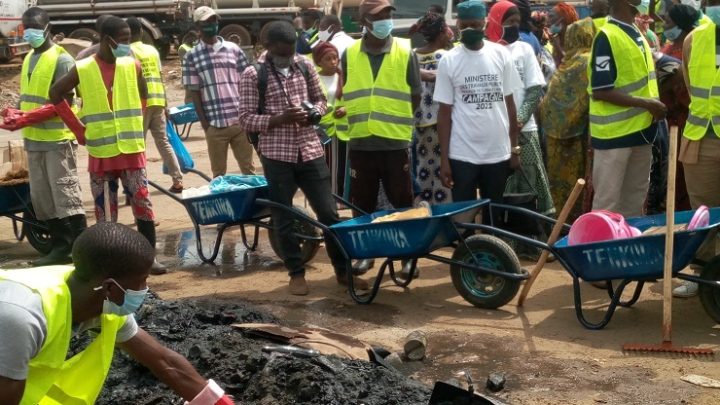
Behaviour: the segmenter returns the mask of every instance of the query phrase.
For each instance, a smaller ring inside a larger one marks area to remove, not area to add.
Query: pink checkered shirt
[[[305,162],[324,156],[324,150],[312,126],[304,127],[295,124],[276,127],[272,129],[268,129],[270,118],[275,115],[280,114],[289,107],[288,100],[270,66],[267,64],[268,82],[265,98],[265,114],[261,115],[257,114],[259,100],[257,72],[252,66],[246,69],[240,79],[239,93],[240,97],[239,116],[241,125],[247,133],[257,132],[261,133],[258,148],[261,155],[268,159],[293,163],[300,161]],[[310,101],[322,116],[326,113],[327,105],[326,98],[323,93],[317,72],[312,64],[306,59],[297,55],[287,78],[279,72],[277,76],[289,95],[293,105],[300,106],[302,101]],[[310,74],[308,83],[296,64],[305,63]]]

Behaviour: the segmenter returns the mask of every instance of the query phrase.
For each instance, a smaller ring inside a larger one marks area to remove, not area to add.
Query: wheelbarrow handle
[[[368,213],[361,209],[357,206],[342,197],[338,195],[333,193],[332,195],[336,201],[337,201],[346,206],[352,210],[360,214],[361,215],[367,215]]]
[[[261,206],[265,206],[270,208],[282,210],[293,215],[294,216],[305,221],[327,233],[332,233],[329,227],[323,224],[315,219],[304,213],[292,207],[265,199],[259,198],[255,200],[255,203]]]
[[[177,195],[171,192],[167,189],[157,183],[153,182],[155,181],[148,180],[148,184],[162,193],[171,198],[177,202],[181,204],[183,204],[183,200]]]

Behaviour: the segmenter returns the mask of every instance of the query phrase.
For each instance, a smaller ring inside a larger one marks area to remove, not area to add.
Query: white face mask
[[[330,31],[330,28],[327,29],[322,31],[319,31],[318,34],[318,38],[320,41],[327,42],[329,41],[334,33]]]

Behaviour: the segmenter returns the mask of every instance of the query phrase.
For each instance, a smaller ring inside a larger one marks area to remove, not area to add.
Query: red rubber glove
[[[185,405],[234,405],[234,402],[225,394],[223,389],[220,387],[211,379],[202,391],[190,402],[185,402]]]
[[[72,110],[66,99],[53,106],[58,115],[66,125],[75,135],[79,144],[81,145],[85,145],[85,127]]]
[[[225,395],[221,398],[214,404],[217,405],[234,405],[234,403],[230,397],[226,395]]]
[[[2,111],[3,121],[1,127],[10,130],[16,130],[35,124],[40,123],[57,116],[57,114],[54,108],[51,104],[47,104],[29,111],[24,112],[13,108],[7,108]]]

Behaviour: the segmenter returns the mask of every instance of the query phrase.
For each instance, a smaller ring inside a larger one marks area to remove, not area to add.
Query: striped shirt
[[[186,54],[182,72],[183,72],[182,83],[189,90],[200,91],[203,111],[210,125],[217,128],[225,128],[239,123],[239,86],[240,76],[249,64],[244,52],[235,44],[218,37],[218,42],[213,45],[209,45],[202,41]]]

